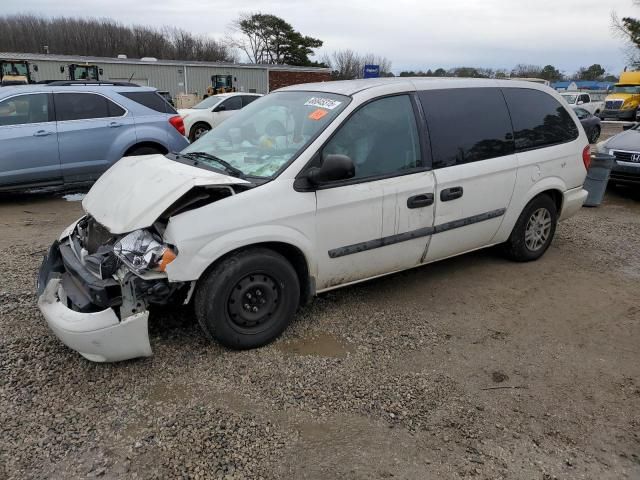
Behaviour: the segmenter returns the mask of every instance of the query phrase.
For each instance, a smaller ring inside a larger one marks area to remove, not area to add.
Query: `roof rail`
[[[92,81],[66,81],[43,81],[37,83],[42,83],[51,86],[115,86],[136,87],[140,87],[140,85],[134,83],[126,82],[122,82]]]

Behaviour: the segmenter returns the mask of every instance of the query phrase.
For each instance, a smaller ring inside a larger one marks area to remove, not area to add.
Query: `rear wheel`
[[[195,124],[191,129],[189,134],[189,138],[190,142],[194,142],[207,133],[211,130],[211,126],[205,123],[201,122]]]
[[[300,291],[299,281],[293,266],[281,255],[271,250],[263,248],[256,248],[236,253],[225,259],[213,268],[200,283],[196,293],[195,304],[196,315],[202,328],[209,338],[215,339],[227,347],[241,349],[260,347],[272,341],[280,335],[291,321],[298,307]]]
[[[601,133],[601,131],[600,127],[595,127],[591,133],[589,140],[591,144],[593,144],[597,143]]]
[[[549,247],[555,233],[557,221],[557,209],[555,203],[551,197],[545,194],[541,194],[530,201],[520,215],[508,240],[503,247],[506,254],[510,259],[522,262],[535,260],[541,257]]]
[[[164,152],[157,148],[149,146],[143,146],[139,147],[135,147],[125,154],[125,156],[151,155],[152,154],[163,154]]]

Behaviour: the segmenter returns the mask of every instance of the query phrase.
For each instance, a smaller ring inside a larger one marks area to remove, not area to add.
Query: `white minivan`
[[[192,302],[204,333],[228,347],[243,349],[262,346],[280,336],[300,306],[319,293],[493,245],[501,245],[507,256],[518,261],[536,260],[549,248],[558,222],[578,212],[588,193],[582,188],[590,158],[588,140],[574,113],[551,88],[529,82],[468,79],[409,79],[401,78],[328,82],[283,88],[255,101],[180,153],[131,157],[120,160],[97,181],[82,203],[86,215],[68,227],[50,249],[39,274],[39,306],[51,329],[68,346],[92,361],[116,361],[152,354],[147,330],[150,305]]]

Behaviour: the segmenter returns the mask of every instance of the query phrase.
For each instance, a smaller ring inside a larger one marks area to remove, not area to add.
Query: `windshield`
[[[85,66],[76,66],[74,72],[76,80],[98,80],[97,67]]]
[[[2,75],[26,76],[28,75],[28,71],[27,67],[25,63],[17,62],[2,62]]]
[[[621,93],[636,94],[640,93],[640,86],[636,85],[615,85],[613,89],[614,94],[615,93]]]
[[[214,95],[209,97],[192,107],[194,109],[206,109],[213,108],[227,97],[223,97],[217,96]]]
[[[349,97],[328,93],[314,92],[290,91],[270,94],[255,101],[215,128],[185,149],[183,153],[203,152],[221,159],[248,176],[263,177],[271,177],[301,151],[323,130],[328,126],[350,101]],[[215,162],[202,157],[202,162],[216,168],[221,166]]]
[[[577,95],[567,95],[563,94],[562,97],[570,104],[575,104],[577,99]]]

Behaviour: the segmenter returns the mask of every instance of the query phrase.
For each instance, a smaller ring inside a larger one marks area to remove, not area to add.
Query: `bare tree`
[[[518,64],[511,70],[511,77],[528,78],[540,78],[544,67],[538,65],[526,64]]]
[[[61,17],[48,19],[33,15],[0,16],[0,51],[37,53],[43,51],[43,46],[47,44],[49,53],[108,57],[125,54],[131,57],[151,56],[163,59],[172,59],[218,61],[233,61],[235,57],[229,45],[211,38],[200,36],[172,27],[158,29],[140,25],[126,26],[110,19],[81,18]]]
[[[336,50],[330,55],[325,53],[322,58],[322,62],[329,66],[333,71],[333,77],[336,79],[354,79],[363,77],[363,73],[364,65],[379,65],[381,75],[386,75],[391,73],[391,61],[384,57],[369,53],[370,54],[361,55],[350,49]]]
[[[611,27],[615,35],[624,40],[626,44],[626,55],[630,64],[636,67],[640,65],[640,20],[630,17],[626,17],[620,18],[615,11],[611,11]],[[633,4],[640,7],[640,0],[633,0]]]

